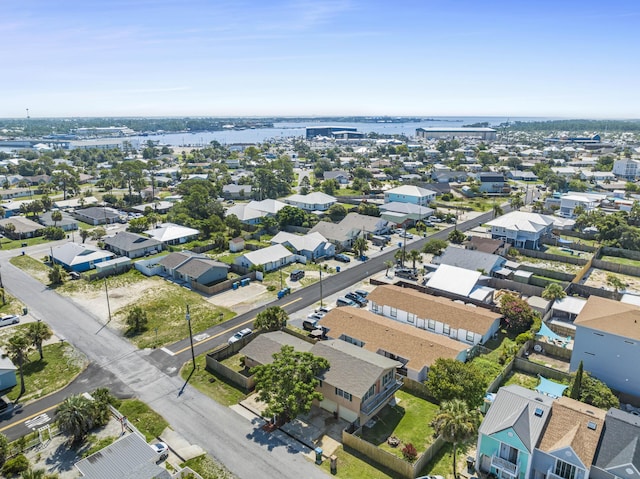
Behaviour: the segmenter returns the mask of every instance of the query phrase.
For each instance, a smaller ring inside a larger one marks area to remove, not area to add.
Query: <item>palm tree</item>
[[[39,321],[33,323],[29,323],[26,335],[29,340],[33,346],[37,348],[40,356],[40,360],[44,359],[43,358],[43,354],[42,343],[52,337],[52,332],[50,328],[44,323]]]
[[[566,293],[562,287],[559,283],[549,283],[545,288],[542,293],[543,298],[549,301],[554,301],[566,297]]]
[[[389,270],[395,264],[390,260],[386,260],[384,263],[384,265],[386,269],[385,276],[388,276]]]
[[[58,407],[56,411],[56,416],[59,428],[63,433],[72,436],[72,442],[76,442],[82,439],[92,427],[91,401],[82,395],[73,395],[66,398]]]
[[[12,362],[18,366],[19,373],[21,384],[20,392],[18,397],[21,397],[26,391],[24,380],[24,375],[23,366],[25,362],[28,362],[28,352],[31,346],[31,343],[24,333],[18,332],[9,338],[5,346],[6,353],[5,356],[10,358]]]
[[[272,306],[258,313],[254,322],[254,327],[260,329],[264,329],[268,331],[276,331],[281,329],[286,325],[289,318],[285,310],[278,306]]]
[[[513,194],[509,201],[511,207],[515,210],[519,210],[524,204],[524,202],[521,196],[521,194]]]
[[[46,474],[44,469],[32,469],[30,468],[25,471],[21,473],[21,479],[45,479],[45,474]]]
[[[359,257],[363,256],[365,251],[367,251],[368,247],[367,241],[365,237],[363,236],[359,236],[359,237],[355,239],[353,244],[353,248],[357,253]]]
[[[481,416],[477,409],[470,409],[465,401],[458,399],[453,399],[449,401],[444,401],[432,422],[436,434],[441,435],[443,439],[453,445],[453,477],[457,478],[456,467],[456,455],[458,445],[466,442],[472,439],[476,434],[481,421]]]
[[[63,217],[62,218],[62,213],[60,210],[56,210],[51,213],[51,218],[53,222],[54,220],[54,227],[57,227],[57,222],[61,221]]]
[[[402,265],[400,266],[404,266],[404,262],[406,259],[406,251],[402,248],[401,248],[394,253],[394,259]]]
[[[422,255],[420,251],[413,249],[415,250],[410,250],[408,254],[409,259],[412,260],[414,271],[416,268],[416,262],[421,260],[422,259]]]
[[[502,208],[498,203],[494,203],[492,209],[493,213],[493,217],[495,218],[502,215],[503,214],[503,210]]]
[[[89,230],[84,229],[80,229],[79,233],[82,239],[82,243],[85,243],[86,239],[90,236],[90,234]]]

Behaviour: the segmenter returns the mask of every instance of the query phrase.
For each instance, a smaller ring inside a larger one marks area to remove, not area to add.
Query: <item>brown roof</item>
[[[319,321],[320,325],[329,329],[328,336],[332,338],[339,338],[343,334],[364,342],[364,349],[374,352],[381,350],[394,354],[408,360],[407,367],[419,372],[425,366],[429,367],[439,358],[456,359],[460,353],[468,348],[466,344],[409,325],[385,318],[368,311],[352,307],[340,307],[332,310]]]
[[[461,304],[446,298],[434,296],[409,288],[403,288],[392,285],[381,285],[369,294],[368,299],[376,304],[390,306],[413,314],[422,319],[432,319],[447,324],[455,329],[463,329],[483,335],[488,331],[500,315],[487,309]]]
[[[552,452],[570,446],[589,470],[593,461],[600,436],[603,428],[606,411],[594,407],[567,397],[561,397],[553,402],[550,418],[544,431],[538,448],[545,452]],[[595,429],[588,428],[589,423],[595,425]]]
[[[590,296],[583,308],[574,321],[574,324],[632,339],[640,340],[640,308],[637,306],[595,296]]]
[[[492,254],[496,254],[499,249],[504,245],[504,241],[495,239],[474,236],[473,235],[466,245],[467,249],[479,251]]]

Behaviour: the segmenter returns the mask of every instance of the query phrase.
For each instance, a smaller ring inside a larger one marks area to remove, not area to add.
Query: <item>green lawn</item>
[[[217,462],[207,455],[202,455],[191,459],[181,464],[180,467],[189,467],[205,479],[232,479],[236,477],[221,464]]]
[[[420,471],[419,475],[439,475],[448,479],[453,477],[453,453],[451,444],[445,444],[432,460]],[[456,471],[459,475],[462,471],[466,471],[466,456],[470,454],[475,455],[473,451],[475,444],[475,439],[469,443],[458,446],[456,460],[457,466]]]
[[[28,255],[18,255],[10,259],[10,263],[27,273],[34,278],[43,283],[48,284],[48,275],[50,268],[42,262]]]
[[[71,346],[67,343],[58,343],[43,346],[44,359],[40,360],[38,352],[33,350],[28,356],[29,360],[23,367],[26,391],[20,401],[33,400],[47,395],[59,390],[64,387],[82,371],[86,365],[86,359]],[[20,380],[18,376],[18,386],[6,395],[12,400],[17,400],[20,388]],[[22,328],[27,328],[23,324]]]
[[[23,247],[22,245],[25,244],[29,246],[44,244],[50,241],[43,236],[39,236],[37,237],[19,240],[11,240],[5,237],[0,239],[0,249],[15,249]]]
[[[604,256],[601,258],[603,261],[607,261],[613,263],[632,266],[636,267],[640,267],[640,260],[635,260],[621,257],[613,256]]]
[[[379,419],[373,428],[363,428],[362,438],[395,455],[402,457],[402,448],[404,444],[411,443],[415,446],[419,454],[425,451],[434,439],[434,430],[429,424],[440,407],[437,405],[402,391],[398,391],[395,396],[400,402],[394,406],[386,406],[378,415]],[[398,447],[390,447],[385,440],[392,435],[396,436],[403,443]]]
[[[132,424],[143,434],[144,434],[148,443],[160,435],[168,425],[167,421],[161,416],[154,411],[142,401],[135,399],[127,399],[122,401],[118,409],[120,413],[127,417],[128,421]]]
[[[516,384],[528,389],[533,390],[537,387],[540,381],[536,374],[529,374],[512,370],[507,376],[501,385],[501,387]]]
[[[343,479],[360,479],[364,478],[371,479],[393,479],[401,477],[395,472],[374,466],[369,458],[362,455],[358,452],[354,450],[345,451],[341,445],[334,453],[337,457],[337,474],[334,476]],[[330,461],[326,459],[321,466],[329,475],[330,471]]]
[[[105,290],[105,280],[101,278],[101,280],[89,281],[84,280],[68,281],[57,287],[57,291],[64,294],[65,293],[69,294],[86,291],[101,292]],[[134,268],[124,273],[106,278],[108,288],[116,288],[131,285],[144,280],[148,278]]]
[[[221,376],[206,370],[206,354],[196,357],[197,370],[190,376],[193,369],[192,362],[185,363],[181,371],[181,377],[186,380],[189,378],[189,384],[222,405],[229,406],[236,404],[245,397],[245,393],[225,378]]]
[[[553,254],[561,256],[573,257],[586,259],[590,259],[593,255],[592,253],[584,252],[570,249],[572,248],[568,247],[551,246],[547,245],[545,252],[549,254]],[[571,250],[566,252],[565,249]]]

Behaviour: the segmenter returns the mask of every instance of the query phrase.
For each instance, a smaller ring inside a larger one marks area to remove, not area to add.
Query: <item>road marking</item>
[[[194,347],[198,346],[206,342],[219,337],[223,335],[228,334],[228,331],[223,331],[211,336],[201,341],[194,343]],[[178,355],[190,349],[192,346],[188,346],[182,349],[171,353],[173,355]],[[256,319],[254,317],[250,319],[237,325],[236,327],[240,327],[251,323]]]
[[[24,417],[24,422],[34,418],[47,412],[58,407],[60,403],[56,404],[31,415],[25,418]],[[21,423],[17,422],[16,422],[11,424],[10,424],[1,428],[0,427],[0,432],[1,432],[16,426]]]
[[[162,347],[161,350],[170,355],[173,356],[176,354],[167,348],[166,347]]]
[[[37,426],[40,426],[45,424],[51,420],[51,419],[48,414],[44,413],[39,415],[32,419],[25,421],[24,424],[27,428],[33,429]]]
[[[282,306],[283,308],[292,304],[298,301],[302,300],[302,297],[300,297],[287,303]]]

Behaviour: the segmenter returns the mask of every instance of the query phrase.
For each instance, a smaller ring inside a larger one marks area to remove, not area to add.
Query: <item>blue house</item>
[[[62,266],[68,271],[84,272],[94,268],[96,263],[103,262],[112,259],[115,255],[110,252],[102,250],[90,245],[80,244],[69,242],[52,249],[52,258],[54,263]]]
[[[397,202],[402,203],[410,203],[422,206],[427,206],[436,199],[436,192],[427,189],[412,185],[404,185],[388,190],[384,193],[384,202],[387,203]]]
[[[486,474],[492,473],[500,479],[528,479],[534,451],[542,435],[550,415],[553,399],[537,392],[515,385],[509,385],[499,390],[479,429],[479,434],[477,448],[476,467],[482,472]]]

